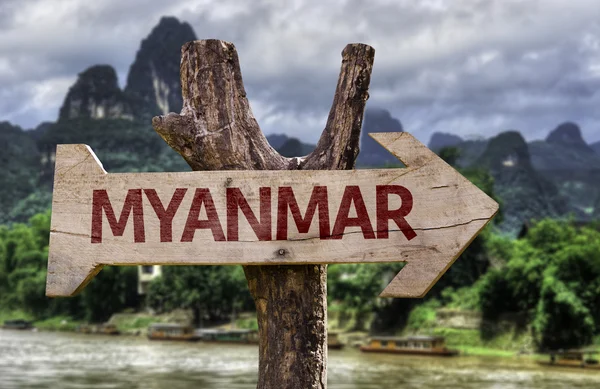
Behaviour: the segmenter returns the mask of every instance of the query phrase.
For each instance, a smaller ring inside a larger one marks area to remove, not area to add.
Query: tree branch
[[[302,170],[319,170],[323,169],[338,170],[353,169],[359,150],[360,133],[365,105],[369,96],[368,91],[373,63],[375,50],[370,46],[362,44],[348,44],[342,52],[342,63],[336,90],[326,126],[314,151],[304,161],[301,165]]]
[[[171,113],[167,115],[153,118],[152,123],[157,133],[174,149],[182,155],[194,170],[278,170],[294,168],[295,159],[288,159],[278,154],[268,143],[253,115],[244,89],[238,56],[233,43],[216,40],[189,41],[182,48],[182,57],[180,66],[183,103],[181,114]]]
[[[360,132],[375,50],[368,45],[350,44],[342,52],[343,60],[337,87],[327,124],[315,150],[299,166],[298,158],[285,158],[275,151],[268,143],[252,114],[243,84],[237,53],[233,44],[217,40],[187,42],[182,49],[181,74],[183,102],[182,113],[154,117],[152,123],[158,134],[196,170],[283,170],[292,169],[319,170],[352,169],[358,152]],[[258,389],[326,388],[327,330],[327,318],[326,265],[288,265],[284,266],[244,266],[249,289],[255,301],[259,328],[259,376]]]

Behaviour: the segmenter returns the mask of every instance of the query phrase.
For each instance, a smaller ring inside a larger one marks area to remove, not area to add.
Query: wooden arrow
[[[402,270],[380,294],[384,297],[423,297],[428,291],[497,212],[498,204],[408,133],[375,133],[369,135],[406,164],[406,168],[341,171],[219,171],[160,173],[129,173],[107,174],[91,149],[85,145],[61,145],[57,146],[46,294],[50,296],[69,296],[76,293],[106,265],[232,265],[389,262],[407,262]]]

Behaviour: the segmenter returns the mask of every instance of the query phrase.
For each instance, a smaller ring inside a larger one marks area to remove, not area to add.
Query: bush
[[[413,308],[409,315],[407,323],[407,328],[414,332],[426,332],[434,328],[436,324],[436,309],[440,307],[440,303],[436,300],[432,299],[423,304],[420,305]]]

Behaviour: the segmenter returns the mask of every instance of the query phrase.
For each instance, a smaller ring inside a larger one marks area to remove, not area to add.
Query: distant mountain
[[[462,138],[458,136],[453,134],[446,133],[434,132],[431,137],[428,146],[432,150],[436,152],[445,147],[452,147],[457,146],[464,142]]]
[[[453,147],[459,149],[459,157],[456,164],[460,167],[465,167],[472,166],[480,157],[486,149],[488,141],[483,139],[475,140],[464,140],[460,137],[449,133],[441,133],[435,132],[432,136],[428,145],[430,149],[437,153],[444,147]]]
[[[282,155],[286,157],[301,157],[305,156],[309,154],[315,149],[316,145],[304,143],[296,138],[290,137],[284,134],[271,134],[266,137],[270,145]]]
[[[162,17],[158,24],[142,42],[135,59],[130,68],[124,93],[132,98],[134,115],[138,119],[146,121],[155,116],[173,112],[180,113],[182,106],[182,101],[180,79],[180,68],[181,48],[184,43],[197,39],[192,27],[187,22],[181,22],[173,17]]]
[[[435,143],[433,135],[429,147],[438,152],[442,145],[456,147],[461,152],[457,165],[462,168],[483,166],[490,169],[496,181],[495,185],[496,191],[505,202],[504,208],[505,216],[504,229],[513,231],[521,221],[547,216],[564,217],[571,215],[582,222],[599,216],[600,196],[600,154],[593,151],[595,147],[586,144],[576,123],[564,122],[550,132],[545,140],[534,141],[527,144],[519,133],[515,131],[506,132],[488,140],[468,140],[457,143],[458,138],[436,136]],[[600,141],[596,147],[600,148]]]
[[[458,136],[446,133],[434,133],[430,139],[428,146],[430,149],[437,153],[444,147],[452,147],[458,149],[460,155],[457,161],[457,167],[466,167],[471,166],[479,159],[486,149],[488,143],[487,139],[464,140]]]
[[[121,90],[118,85],[118,81],[116,72],[112,66],[106,65],[97,65],[91,67],[80,73],[75,84],[69,89],[59,113],[59,120],[65,120],[78,118],[107,119],[114,119],[118,118],[133,119],[132,111],[130,101]]]
[[[593,143],[589,146],[598,154],[600,154],[600,141]]]
[[[284,143],[290,139],[287,135],[283,134],[273,134],[266,136],[266,137],[270,145],[275,149],[277,149],[281,147]]]
[[[566,198],[561,195],[555,185],[540,174],[533,167],[528,146],[521,134],[516,131],[506,131],[489,140],[485,150],[472,166],[488,168],[495,181],[495,192],[503,202],[504,219],[501,228],[507,231],[517,231],[525,222],[546,217],[558,217],[565,216],[570,209]]]
[[[593,149],[585,142],[581,134],[581,130],[577,124],[570,122],[566,122],[559,125],[557,128],[550,132],[546,139],[547,143],[556,145],[565,146],[575,150],[586,153],[592,153]]]
[[[549,134],[545,141],[535,141],[530,143],[531,158],[533,167],[544,177],[555,184],[562,195],[569,199],[570,205],[584,218],[591,217],[595,207],[596,196],[600,194],[600,154],[596,153],[582,138],[580,129],[576,124],[568,122],[560,125]]]
[[[171,17],[163,17],[149,35],[143,40],[128,74],[126,87],[123,91],[119,88],[116,72],[110,65],[95,65],[81,72],[76,82],[70,89],[60,110],[59,120],[88,118],[95,119],[120,119],[137,120],[149,124],[153,116],[174,112],[180,113],[182,106],[182,101],[180,81],[180,55],[182,44],[197,39],[190,25]]]
[[[369,133],[386,132],[403,132],[403,127],[399,120],[391,116],[390,112],[384,109],[374,108],[367,108],[364,115],[360,144],[360,151],[356,163],[357,167],[375,167],[387,165],[401,165],[400,161],[388,151],[380,145],[368,135]]]
[[[12,221],[26,221],[27,217],[49,208],[50,204],[56,145],[62,143],[84,143],[90,145],[98,155],[106,169],[111,172],[130,171],[184,171],[190,169],[186,162],[153,131],[150,117],[161,114],[180,111],[182,104],[179,70],[181,46],[188,41],[195,40],[196,36],[189,24],[180,22],[173,17],[164,17],[143,41],[129,72],[125,90],[119,89],[116,71],[109,65],[96,65],[82,71],[66,95],[56,123],[47,122],[28,132],[7,123],[0,123],[0,142],[6,145],[0,157],[0,223]]]

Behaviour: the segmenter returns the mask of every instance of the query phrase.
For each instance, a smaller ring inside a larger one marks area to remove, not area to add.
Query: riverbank
[[[527,333],[521,333],[507,332],[498,334],[490,338],[484,339],[480,331],[472,329],[434,328],[425,333],[429,335],[445,336],[447,346],[452,349],[458,349],[463,356],[484,356],[510,358],[517,357],[545,358],[544,354],[536,354],[532,337]],[[191,324],[191,316],[185,311],[178,311],[156,316],[145,313],[120,313],[113,315],[107,323],[114,324],[123,335],[140,336],[145,336],[149,325],[157,322],[170,323]],[[49,331],[76,332],[78,325],[88,324],[84,321],[61,316],[38,320],[21,311],[0,312],[0,321],[18,319],[30,320],[39,331]],[[340,340],[350,347],[355,347],[366,342],[369,337],[368,333],[364,331],[336,331],[339,335]],[[254,313],[241,313],[233,326],[231,323],[218,326],[224,328],[230,327],[256,329],[257,325]],[[215,323],[207,323],[207,327],[215,326]],[[406,332],[399,335],[411,335]]]
[[[63,316],[57,316],[40,320],[25,312],[21,311],[0,311],[0,323],[9,320],[14,320],[21,319],[32,322],[34,327],[38,330],[45,331],[55,331],[74,332],[79,325],[84,323],[81,321],[73,320],[69,317]]]

